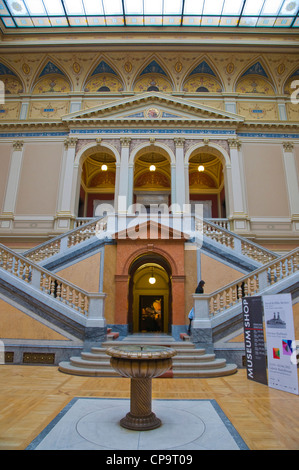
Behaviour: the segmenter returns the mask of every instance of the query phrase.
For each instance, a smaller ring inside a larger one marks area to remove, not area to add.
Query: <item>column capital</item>
[[[65,138],[64,144],[66,149],[68,149],[70,147],[76,147],[78,140],[77,138],[69,137],[66,140]]]
[[[237,139],[228,139],[228,143],[229,147],[233,149],[234,148],[238,150],[241,148],[241,142]]]
[[[13,145],[14,150],[20,150],[18,151],[22,150],[24,143],[25,142],[21,141],[17,140],[19,141],[15,141],[14,140]]]
[[[121,146],[124,147],[128,147],[130,146],[131,138],[127,137],[121,137],[120,140]]]
[[[176,147],[183,147],[184,145],[185,139],[180,137],[176,138],[174,138],[174,140]]]
[[[284,142],[282,143],[284,151],[287,152],[292,152],[294,147],[294,144],[291,142]]]

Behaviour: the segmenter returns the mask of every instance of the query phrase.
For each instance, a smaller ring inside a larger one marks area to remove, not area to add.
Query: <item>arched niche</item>
[[[124,90],[122,81],[113,67],[108,64],[105,60],[101,60],[93,70],[91,74],[88,77],[86,82],[84,86],[84,91],[88,93],[97,93],[95,92],[104,93],[110,93],[108,92],[117,93],[121,92]]]
[[[202,60],[199,64],[192,69],[187,75],[187,77],[183,85],[183,91],[189,93],[221,93],[223,90],[223,88],[220,80],[213,68],[206,60]]]
[[[0,62],[0,79],[2,82],[4,86],[4,91],[6,95],[23,93],[24,89],[23,85],[20,78],[8,67],[4,64]]]
[[[133,87],[133,91],[137,93],[152,92],[150,91],[156,92],[171,93],[173,90],[173,86],[169,77],[162,66],[155,60],[152,60],[149,64],[144,67],[138,75]]]

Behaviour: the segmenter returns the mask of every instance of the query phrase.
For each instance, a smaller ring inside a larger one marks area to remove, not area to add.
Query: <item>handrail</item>
[[[31,285],[35,288],[54,299],[73,309],[82,315],[87,316],[91,313],[91,300],[97,297],[100,298],[103,294],[97,294],[89,293],[79,287],[34,263],[23,256],[14,252],[4,245],[0,244],[0,268],[1,268],[17,277],[20,280]]]
[[[284,279],[298,271],[299,267],[299,247],[273,261],[270,262],[250,273],[229,284],[224,287],[217,290],[210,294],[205,294],[204,298],[208,299],[209,305],[209,315],[214,316],[231,307],[241,302],[243,296],[248,296],[255,295],[263,289],[276,283],[280,280]]]
[[[55,237],[54,238],[26,251],[23,255],[27,258],[28,257],[31,261],[38,262],[60,253],[62,246],[62,240],[67,239],[66,248],[69,248],[81,242],[86,240],[95,235],[96,231],[95,229],[97,224],[103,217],[102,216],[88,221],[65,233]]]
[[[196,216],[195,225],[195,229],[203,230],[204,235],[217,242],[229,248],[262,264],[265,264],[278,258],[277,254],[231,231],[213,222],[209,219],[201,219]]]
[[[278,255],[255,243],[227,229],[220,224],[212,222],[211,219],[201,219],[195,216],[195,230],[203,231],[204,235],[214,241],[232,250],[236,253],[246,256],[261,264],[265,264],[278,258]],[[105,216],[100,217],[90,219],[85,223],[81,224],[77,227],[42,244],[25,252],[24,255],[33,261],[38,262],[60,253],[62,249],[66,249],[74,246],[96,235],[99,222],[104,220]],[[63,246],[62,241],[65,241]]]

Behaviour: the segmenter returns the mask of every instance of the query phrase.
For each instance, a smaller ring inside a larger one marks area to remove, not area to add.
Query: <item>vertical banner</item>
[[[263,306],[262,297],[257,296],[255,297],[246,297],[242,299],[243,313],[244,339],[247,370],[247,378],[267,385],[266,355],[264,338],[263,317]]]
[[[292,302],[291,294],[279,294],[275,295],[263,296],[264,314],[266,330],[267,349],[268,361],[268,372],[269,386],[277,389],[296,394],[298,394],[298,377],[297,372],[296,349]]]

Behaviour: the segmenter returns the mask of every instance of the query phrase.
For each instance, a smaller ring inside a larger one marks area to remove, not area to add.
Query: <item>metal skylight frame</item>
[[[282,28],[299,28],[299,0],[0,0],[0,16],[5,28],[42,28],[65,27],[71,28],[76,27],[135,26],[155,26],[216,27],[251,27],[261,28],[270,27],[275,29]]]

